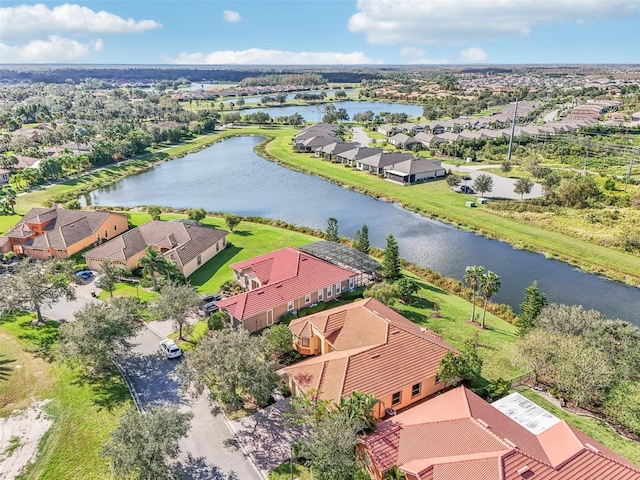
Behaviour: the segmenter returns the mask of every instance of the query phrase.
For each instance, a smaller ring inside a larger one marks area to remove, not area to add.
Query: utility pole
[[[625,180],[625,185],[624,190],[626,193],[627,189],[627,186],[629,182],[632,171],[633,160],[633,156],[631,156],[629,160],[629,163],[627,172]]]
[[[515,129],[515,127],[517,119],[517,115],[518,99],[516,99],[513,118],[512,121],[510,140],[509,144],[507,161],[511,161],[512,151],[512,147]]]

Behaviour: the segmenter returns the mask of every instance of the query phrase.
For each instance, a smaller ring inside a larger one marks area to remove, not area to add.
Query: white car
[[[159,348],[162,353],[166,355],[168,359],[171,359],[179,357],[182,355],[182,351],[177,345],[174,340],[170,339],[165,339],[159,343]]]

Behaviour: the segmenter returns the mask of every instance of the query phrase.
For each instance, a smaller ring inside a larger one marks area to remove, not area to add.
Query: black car
[[[463,185],[459,187],[459,189],[460,193],[473,194],[475,193],[474,189],[472,187],[464,185]]]
[[[200,300],[204,303],[208,303],[214,301],[218,301],[221,299],[221,295],[218,293],[214,294],[204,294],[200,296]]]
[[[217,312],[220,308],[216,305],[215,301],[211,301],[207,303],[202,307],[202,311],[206,314],[211,314]]]

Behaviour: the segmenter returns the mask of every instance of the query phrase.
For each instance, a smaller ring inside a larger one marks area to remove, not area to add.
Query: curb
[[[121,366],[115,359],[113,362],[116,366],[125,382],[138,411],[140,412],[144,412],[144,408],[136,391],[130,379]]]
[[[234,437],[237,441],[245,457],[247,458],[257,474],[260,479],[267,480],[269,479],[260,471],[255,463],[253,456],[246,448],[244,444],[240,439],[237,434],[236,430],[231,422],[223,411],[221,411],[221,415],[225,424]]]

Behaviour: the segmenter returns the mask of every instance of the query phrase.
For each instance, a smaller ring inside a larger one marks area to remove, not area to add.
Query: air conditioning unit
[[[354,286],[350,287],[349,287],[348,291],[351,292],[355,291],[356,287]]]
[[[297,314],[297,310],[293,309],[291,310],[289,310],[288,313],[296,315],[294,314]]]

